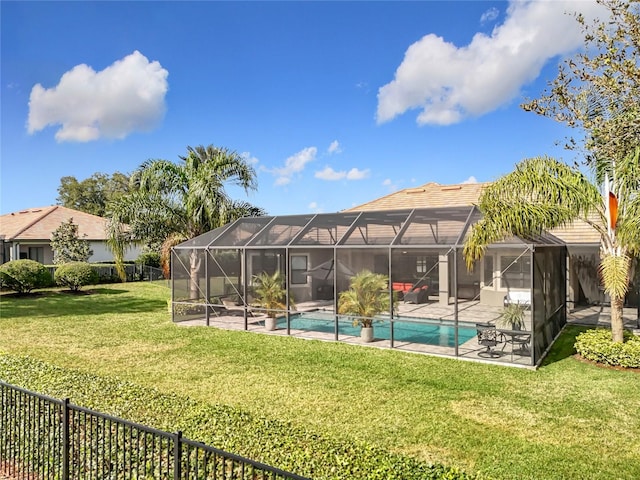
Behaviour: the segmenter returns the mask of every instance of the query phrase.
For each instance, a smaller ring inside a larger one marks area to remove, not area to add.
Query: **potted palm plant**
[[[388,287],[388,278],[386,275],[373,273],[367,270],[363,270],[352,278],[349,289],[340,293],[338,305],[338,313],[353,316],[353,326],[361,326],[361,337],[364,342],[369,342],[373,341],[373,324],[375,315],[390,310],[390,297]]]
[[[524,317],[527,306],[519,303],[510,303],[505,306],[498,320],[498,326],[514,330],[521,330],[524,325]]]
[[[280,271],[271,275],[263,271],[261,274],[254,276],[256,301],[259,306],[265,309],[267,316],[265,323],[265,329],[271,331],[276,329],[276,318],[279,311],[286,310],[287,306],[286,301],[286,290],[284,287],[284,278]],[[289,300],[289,308],[296,308],[290,295]]]

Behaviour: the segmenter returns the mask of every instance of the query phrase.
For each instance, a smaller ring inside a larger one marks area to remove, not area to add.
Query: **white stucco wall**
[[[16,260],[20,258],[29,258],[29,247],[41,247],[43,254],[42,263],[46,265],[53,265],[53,252],[49,244],[36,241],[24,241],[22,242],[7,242],[5,245],[6,256],[5,261]],[[107,246],[106,241],[90,241],[90,247],[93,251],[93,255],[89,259],[89,263],[94,263],[113,262],[113,255]],[[135,261],[141,253],[141,248],[134,245],[125,252],[125,261]]]
[[[89,263],[113,262],[113,254],[104,241],[90,241],[90,246],[93,251],[93,255],[89,259]],[[141,252],[141,248],[134,245],[125,252],[125,261],[135,261]]]

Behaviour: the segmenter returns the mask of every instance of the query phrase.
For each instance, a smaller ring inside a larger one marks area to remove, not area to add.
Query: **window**
[[[416,259],[416,273],[426,273],[427,271],[427,257],[425,256],[418,256]]]
[[[40,263],[44,263],[44,248],[42,247],[29,247],[29,249],[28,258],[32,260],[36,261]]]
[[[531,288],[531,261],[529,253],[519,257],[515,256],[501,256],[501,263],[502,274],[501,278],[501,286],[504,288]]]
[[[306,255],[291,255],[291,284],[307,284],[307,276],[304,272],[308,271],[308,259]]]
[[[484,273],[483,282],[485,287],[494,287],[493,281],[494,269],[494,259],[492,255],[486,255],[484,259]]]

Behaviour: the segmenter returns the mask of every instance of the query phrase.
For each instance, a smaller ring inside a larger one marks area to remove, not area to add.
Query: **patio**
[[[288,334],[285,325],[273,331],[265,331],[265,321],[266,315],[257,313],[255,317],[248,317],[245,329],[244,315],[238,310],[231,314],[223,314],[210,320],[209,327],[236,330],[245,330],[255,333],[284,336],[289,335],[299,338],[326,341],[335,341],[335,334],[318,331],[290,329]],[[488,359],[478,355],[486,349],[477,343],[477,335],[459,345],[458,350],[460,359],[487,361],[498,363],[507,363],[522,367],[530,367],[531,357],[516,346],[502,342],[497,345],[496,350],[500,355],[495,358]],[[412,342],[394,341],[393,348],[389,339],[377,339],[371,343],[363,342],[358,336],[341,334],[338,339],[342,342],[377,348],[392,348],[417,353],[446,356],[452,356],[451,348]],[[567,324],[610,327],[610,308],[606,306],[584,306],[569,312],[567,316]],[[501,312],[501,308],[481,306],[479,301],[469,301],[459,306],[459,323],[495,323]],[[434,303],[423,305],[399,304],[398,315],[426,319],[439,318],[453,320],[454,313],[452,307],[446,308]],[[299,305],[295,313],[322,311],[332,313],[332,301],[311,301]],[[637,308],[624,308],[625,327],[640,335],[640,325]],[[206,321],[204,317],[177,323],[182,326],[206,326]],[[530,331],[530,322],[523,331]]]
[[[489,246],[484,259],[468,272],[462,254],[462,247],[471,225],[481,217],[476,207],[449,208],[245,218],[174,247],[172,254],[172,289],[173,321],[186,325],[196,324],[253,331],[264,331],[265,316],[260,314],[255,281],[260,274],[282,273],[288,301],[276,314],[280,318],[277,329],[267,333],[352,343],[362,343],[348,316],[336,315],[339,294],[349,289],[350,279],[359,272],[366,270],[387,276],[390,298],[398,298],[397,308],[376,317],[377,334],[370,346],[529,366],[537,365],[565,323],[566,249],[562,242],[547,233],[528,239],[514,238]],[[512,297],[527,306],[521,334],[508,326],[498,325],[498,343],[490,356],[486,346],[477,343],[476,323],[497,324],[507,300]]]

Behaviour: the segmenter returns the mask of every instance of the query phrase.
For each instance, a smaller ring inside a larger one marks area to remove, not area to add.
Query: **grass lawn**
[[[145,282],[94,287],[90,296],[49,291],[28,297],[0,296],[0,351],[33,357],[60,366],[118,378],[212,403],[228,404],[266,417],[283,419],[312,430],[321,430],[345,439],[358,438],[424,459],[458,466],[470,472],[482,472],[499,479],[635,479],[640,478],[640,373],[601,368],[578,361],[572,355],[573,339],[580,329],[573,327],[566,330],[542,368],[532,371],[379,349],[201,327],[182,327],[172,324],[165,303],[170,294],[166,287]]]

